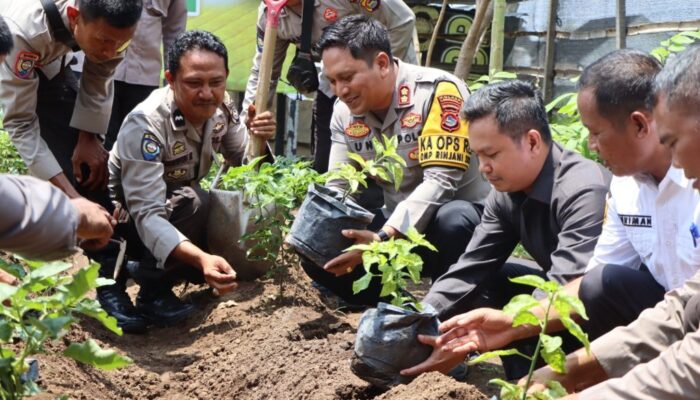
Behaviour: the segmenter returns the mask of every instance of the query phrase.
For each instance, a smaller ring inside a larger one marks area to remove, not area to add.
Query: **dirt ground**
[[[176,292],[188,298],[198,306],[199,312],[182,327],[152,330],[146,335],[115,336],[93,321],[84,320],[59,343],[48,346],[51,352],[61,351],[68,342],[92,337],[103,345],[112,347],[135,360],[133,365],[116,371],[101,371],[55,355],[40,355],[40,386],[51,395],[66,395],[74,399],[328,399],[369,400],[485,399],[494,394],[494,389],[485,385],[489,379],[499,375],[500,367],[490,364],[472,367],[468,379],[473,386],[436,373],[426,374],[407,385],[402,385],[383,393],[352,374],[349,367],[357,324],[361,313],[342,313],[334,305],[324,303],[303,273],[294,270],[281,301],[278,297],[278,287],[272,280],[241,283],[236,291],[218,299],[214,298],[202,286],[176,287]],[[136,287],[130,287],[130,294],[134,294]]]

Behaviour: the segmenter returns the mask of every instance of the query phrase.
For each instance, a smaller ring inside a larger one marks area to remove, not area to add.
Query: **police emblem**
[[[183,177],[187,174],[187,169],[181,168],[170,171],[170,172],[167,173],[167,177],[171,178],[172,179],[179,179]]]
[[[380,6],[380,0],[360,0],[360,4],[362,8],[369,12],[373,12],[379,8]]]
[[[370,129],[368,125],[362,121],[358,121],[351,124],[345,128],[345,134],[353,138],[361,138],[366,136],[370,133]]]
[[[399,88],[398,92],[399,96],[398,103],[399,106],[404,106],[410,104],[411,98],[411,94],[410,87],[406,84],[402,84]]]
[[[410,112],[405,115],[401,120],[401,127],[404,128],[413,128],[422,122],[422,116],[419,114],[415,112]]]
[[[180,110],[176,109],[173,113],[173,121],[176,128],[181,128],[185,126],[186,122],[184,116]]]
[[[181,141],[176,141],[171,148],[172,154],[176,156],[185,152],[186,148],[185,143]]]
[[[143,136],[141,145],[142,153],[144,160],[148,161],[152,161],[156,159],[159,155],[161,151],[161,147],[159,143],[157,138],[153,134],[146,132]]]
[[[15,64],[15,68],[14,72],[17,77],[21,79],[26,79],[30,78],[34,69],[38,64],[40,57],[38,54],[32,52],[26,51],[21,51],[17,56]]]
[[[335,22],[337,19],[337,11],[333,8],[329,7],[327,8],[326,8],[323,15],[325,20],[328,22]]]
[[[448,132],[454,132],[460,128],[460,123],[459,114],[463,101],[460,97],[453,95],[439,95],[437,99],[441,109],[441,127]]]
[[[420,149],[416,148],[409,152],[408,157],[409,159],[414,160],[418,160],[419,156],[418,154]]]
[[[223,130],[224,126],[225,126],[223,122],[219,122],[217,123],[216,123],[212,131],[215,134],[219,133]]]

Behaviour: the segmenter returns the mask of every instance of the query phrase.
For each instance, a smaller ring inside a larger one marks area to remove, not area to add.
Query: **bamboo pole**
[[[429,44],[427,52],[425,66],[430,68],[432,56],[439,32],[443,23],[447,8],[448,0],[443,0],[439,15],[438,16],[437,21],[433,30]]]
[[[491,27],[491,38],[489,64],[489,75],[492,76],[497,72],[503,71],[504,43],[504,34],[505,18],[506,0],[493,0],[493,17]]]
[[[469,75],[475,54],[478,48],[479,35],[480,29],[483,23],[484,17],[489,6],[490,0],[477,0],[475,17],[465,40],[460,50],[460,53],[455,67],[454,74],[459,78],[466,81]]]
[[[552,99],[554,76],[554,61],[555,47],[556,25],[558,0],[550,0],[547,34],[546,39],[546,52],[545,57],[544,80],[543,91],[545,104]]]
[[[626,13],[625,0],[616,0],[616,43],[618,49],[622,49],[626,47]]]

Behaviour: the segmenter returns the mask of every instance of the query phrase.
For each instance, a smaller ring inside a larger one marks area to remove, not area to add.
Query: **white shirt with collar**
[[[606,218],[602,232],[586,271],[607,264],[626,266],[638,269],[642,263],[646,265],[655,280],[668,291],[680,287],[700,269],[700,238],[691,234],[691,226],[700,226],[700,196],[692,186],[692,181],[686,178],[681,169],[670,167],[662,181],[658,185],[651,176],[645,175],[622,177],[613,177],[607,202]]]

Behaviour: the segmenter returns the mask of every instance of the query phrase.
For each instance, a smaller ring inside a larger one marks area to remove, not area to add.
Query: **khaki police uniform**
[[[376,19],[388,28],[393,55],[409,63],[417,64],[416,52],[413,43],[413,32],[415,28],[415,16],[410,8],[402,0],[316,0],[313,18],[311,41],[312,45],[321,38],[324,28],[338,20],[350,15],[363,14]],[[269,102],[271,103],[287,52],[289,45],[300,46],[302,19],[301,4],[296,8],[284,7],[280,14],[273,60],[272,79]],[[246,90],[242,109],[247,111],[247,106],[254,101],[257,89],[266,21],[266,6],[262,1],[258,9],[257,36],[257,48]],[[321,79],[321,89],[329,97],[334,96],[326,79]],[[316,59],[321,58],[316,55]]]
[[[38,113],[45,109],[41,104],[37,107],[40,82],[39,72],[45,81],[62,78],[66,73],[64,56],[72,50],[55,38],[48,24],[45,12],[39,1],[0,0],[0,9],[10,29],[15,47],[0,66],[0,104],[4,109],[4,127],[9,133],[15,146],[27,165],[31,175],[47,180],[58,174],[70,164],[70,160],[57,160],[50,145],[44,140],[42,130],[51,128],[46,126],[40,127]],[[110,116],[113,94],[112,76],[117,65],[121,60],[121,55],[113,59],[99,64],[86,59],[79,88],[75,84],[65,90],[77,91],[70,126],[75,129],[98,134],[106,134]],[[56,5],[63,18],[65,26],[69,25],[66,10],[69,5],[74,5],[76,0],[55,0]],[[65,171],[70,180],[71,171]]]
[[[491,188],[478,171],[478,159],[471,156],[467,123],[460,115],[463,101],[470,94],[463,81],[444,71],[407,64],[397,60],[397,77],[392,104],[382,122],[372,113],[354,116],[343,102],[337,101],[334,110],[331,127],[333,141],[329,164],[331,170],[344,163],[351,162],[348,153],[356,153],[367,160],[375,158],[372,138],[381,139],[381,134],[398,137],[398,152],[406,162],[403,181],[399,190],[395,192],[392,182],[378,182],[384,191],[386,224],[405,234],[410,227],[414,227],[420,231],[424,230],[438,208],[454,198],[479,203],[483,202]]]
[[[230,99],[227,94],[224,103],[205,124],[200,132],[186,120],[174,101],[173,92],[169,86],[156,90],[127,116],[118,136],[117,142],[110,153],[109,167],[110,173],[110,190],[115,199],[125,205],[134,222],[140,239],[157,261],[158,267],[163,268],[169,255],[179,243],[190,239],[170,221],[173,211],[172,197],[181,189],[187,187],[199,189],[198,183],[209,172],[215,153],[222,153],[229,165],[241,165],[248,140],[245,126],[241,123]]]
[[[0,178],[0,197],[3,205],[0,209],[0,249],[12,252],[31,259],[47,260],[63,258],[77,251],[76,242],[76,232],[78,224],[78,214],[76,209],[65,194],[49,183],[27,176],[15,176],[2,174]]]
[[[400,188],[396,191],[393,183],[378,181],[384,196],[384,208],[374,211],[375,217],[367,229],[376,230],[387,224],[405,235],[412,226],[425,234],[427,240],[437,247],[437,253],[419,247],[416,252],[424,261],[423,274],[437,280],[461,255],[480,221],[483,208],[482,204],[490,191],[490,186],[478,171],[478,159],[472,156],[470,149],[467,122],[459,116],[463,101],[470,94],[463,81],[444,71],[412,65],[396,60],[397,74],[392,103],[383,121],[373,114],[353,115],[344,103],[336,100],[331,123],[332,142],[329,166],[330,171],[342,164],[352,162],[348,154],[355,153],[367,160],[374,159],[375,155],[372,139],[382,140],[382,135],[398,138],[398,153],[406,163]],[[355,268],[351,273],[337,277],[303,260],[302,266],[309,276],[350,303],[373,305],[379,300],[381,281],[373,278],[368,289],[359,293],[352,293],[352,283],[365,273],[363,268]],[[342,182],[330,182],[330,186],[342,187]]]

